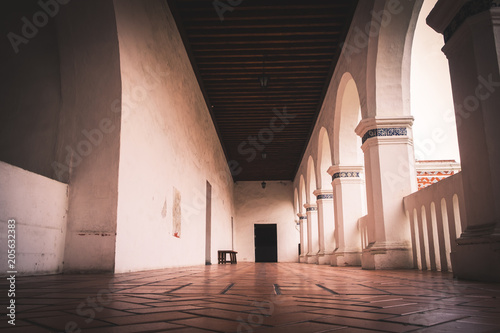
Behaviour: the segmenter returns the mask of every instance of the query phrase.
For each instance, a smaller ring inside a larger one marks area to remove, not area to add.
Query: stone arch
[[[328,132],[326,128],[322,127],[319,134],[318,145],[318,172],[317,170],[318,178],[317,180],[318,184],[318,188],[325,189],[331,189],[331,178],[327,172],[332,164],[332,153],[331,149],[329,136]]]
[[[372,19],[369,28],[370,39],[368,50],[366,82],[367,98],[367,112],[368,117],[381,117],[410,116],[410,83],[411,53],[415,29],[419,13],[424,0],[417,0],[413,1],[376,1],[372,11]]]
[[[307,170],[306,192],[307,203],[312,204],[317,202],[313,193],[316,189],[317,185],[316,180],[316,170],[314,165],[314,161],[311,155],[308,159]]]
[[[361,110],[361,105],[357,86],[351,74],[346,72],[341,79],[337,93],[337,101],[335,110],[334,131],[334,148],[334,163],[344,165],[363,165],[363,154],[361,148],[361,138],[354,132],[357,126],[362,117]]]
[[[305,183],[303,175],[300,175],[299,186],[299,208],[298,213],[299,213],[303,214],[305,211],[304,205],[306,204],[306,200],[307,200]]]

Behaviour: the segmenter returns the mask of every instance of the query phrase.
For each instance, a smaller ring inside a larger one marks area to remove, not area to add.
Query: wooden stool
[[[237,252],[236,251],[228,250],[219,250],[218,253],[218,264],[226,264],[227,262],[227,254],[231,255],[230,256],[230,263],[232,264],[236,264],[237,262],[236,256]]]

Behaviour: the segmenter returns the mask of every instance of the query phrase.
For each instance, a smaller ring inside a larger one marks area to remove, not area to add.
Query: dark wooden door
[[[255,262],[277,262],[277,224],[254,224],[255,250]]]

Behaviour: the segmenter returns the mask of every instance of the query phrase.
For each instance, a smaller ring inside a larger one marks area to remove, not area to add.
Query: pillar
[[[118,214],[118,192],[122,114],[121,110],[123,78],[121,74],[119,46],[114,2],[109,0],[95,0],[91,1],[65,1],[66,5],[61,7],[56,19],[60,61],[61,93],[61,104],[58,137],[58,142],[55,148],[57,160],[52,164],[57,178],[69,184],[68,199],[67,228],[65,243],[63,273],[87,273],[114,272],[116,263],[116,249]]]
[[[328,171],[332,176],[332,183],[334,198],[335,222],[335,226],[337,233],[337,247],[332,257],[331,264],[334,266],[361,266],[361,238],[358,225],[358,221],[365,213],[365,204],[366,200],[365,195],[365,182],[361,177],[363,170],[363,166],[337,166],[331,166]]]
[[[301,253],[299,258],[299,262],[302,263],[307,263],[307,253],[308,249],[307,240],[308,239],[307,232],[307,215],[305,214],[298,213],[297,216],[299,217],[300,231],[300,245]]]
[[[367,215],[366,220],[368,231],[368,244],[362,254],[362,268],[367,269],[389,269],[412,268],[413,264],[412,258],[410,225],[403,207],[403,198],[417,190],[412,131],[413,117],[408,117],[385,118],[370,118],[362,120],[356,129],[356,133],[362,138],[362,149],[364,153],[367,206]]]
[[[319,246],[318,227],[317,208],[316,204],[305,204],[303,208],[306,208],[307,220],[308,247],[307,258],[307,263],[314,264],[318,264],[318,258]]]
[[[463,231],[451,256],[454,274],[459,278],[500,282],[500,205],[500,132],[498,128],[500,117],[498,110],[500,103],[500,76],[499,72],[500,54],[500,10],[498,1],[444,1],[440,0],[427,18],[428,25],[445,36],[445,44],[443,51],[449,60],[461,161],[466,221],[462,225]]]
[[[319,239],[318,243],[319,247],[318,258],[318,264],[325,264],[329,265],[331,262],[331,257],[335,249],[334,234],[334,227],[333,194],[332,190],[319,189],[313,192],[317,199],[316,203],[318,212],[318,235]]]

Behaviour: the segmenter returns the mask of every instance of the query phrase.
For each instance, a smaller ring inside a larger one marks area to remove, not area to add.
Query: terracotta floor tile
[[[394,317],[396,315],[390,314],[384,314],[365,312],[354,311],[350,311],[335,309],[323,309],[319,310],[309,311],[309,313],[312,313],[333,316],[333,315],[337,316],[355,318],[377,320],[385,319]]]
[[[349,318],[336,316],[329,317],[323,317],[315,321],[343,326],[369,329],[378,330],[386,332],[408,332],[419,328],[418,326],[414,326],[402,324],[391,323],[373,320],[369,320]]]
[[[76,331],[80,328],[82,330],[90,328],[109,326],[109,323],[96,319],[92,319],[89,317],[82,317],[80,316],[67,314],[66,316],[47,317],[41,318],[35,318],[25,319],[37,325],[60,331],[71,330],[66,327],[78,327],[72,330]]]
[[[456,321],[462,319],[467,318],[467,316],[463,315],[448,313],[442,310],[437,310],[429,312],[418,313],[396,317],[385,320],[391,322],[395,322],[414,325],[425,326],[431,326],[452,321]]]
[[[248,328],[253,329],[248,323],[206,317],[196,317],[194,318],[172,321],[172,323],[198,328],[217,331],[222,332],[248,332]]]
[[[378,313],[388,314],[401,315],[407,315],[409,314],[423,312],[431,310],[437,309],[440,307],[430,304],[431,305],[422,304],[420,305],[409,305],[396,307],[386,308],[375,309],[369,310],[369,312]]]
[[[460,332],[469,333],[498,333],[499,329],[491,326],[474,324],[459,322],[453,322],[439,325],[417,331],[420,333],[462,333]]]
[[[31,277],[19,277],[16,292],[18,326],[14,328],[6,326],[6,321],[0,321],[0,330],[6,332],[45,332],[62,329],[68,321],[73,321],[85,332],[145,332],[149,331],[194,333],[199,332],[278,332],[334,332],[351,333],[420,331],[427,332],[500,332],[500,284],[488,284],[454,280],[451,273],[425,272],[413,270],[385,271],[369,271],[354,267],[336,267],[287,263],[279,264],[272,263],[266,264],[240,263],[236,265],[218,265],[177,268],[120,274],[58,275]],[[88,323],[84,322],[91,314],[96,316]],[[102,302],[93,303],[101,293]],[[8,300],[0,295],[1,304]]]
[[[158,322],[156,323],[150,323],[130,325],[114,326],[109,326],[104,328],[86,329],[82,332],[87,333],[130,333],[151,332],[166,331],[171,332],[170,330],[182,328],[184,327],[175,324],[163,322]]]
[[[119,325],[125,325],[141,323],[170,321],[180,319],[187,318],[191,318],[195,316],[188,314],[180,312],[161,312],[163,313],[143,314],[137,315],[137,314],[125,317],[118,317],[108,318],[107,321],[114,324]]]
[[[268,328],[260,329],[255,332],[260,333],[297,333],[312,332],[310,333],[317,332],[317,333],[324,332],[330,332],[337,331],[345,327],[340,326],[321,323],[309,322],[302,323]]]

